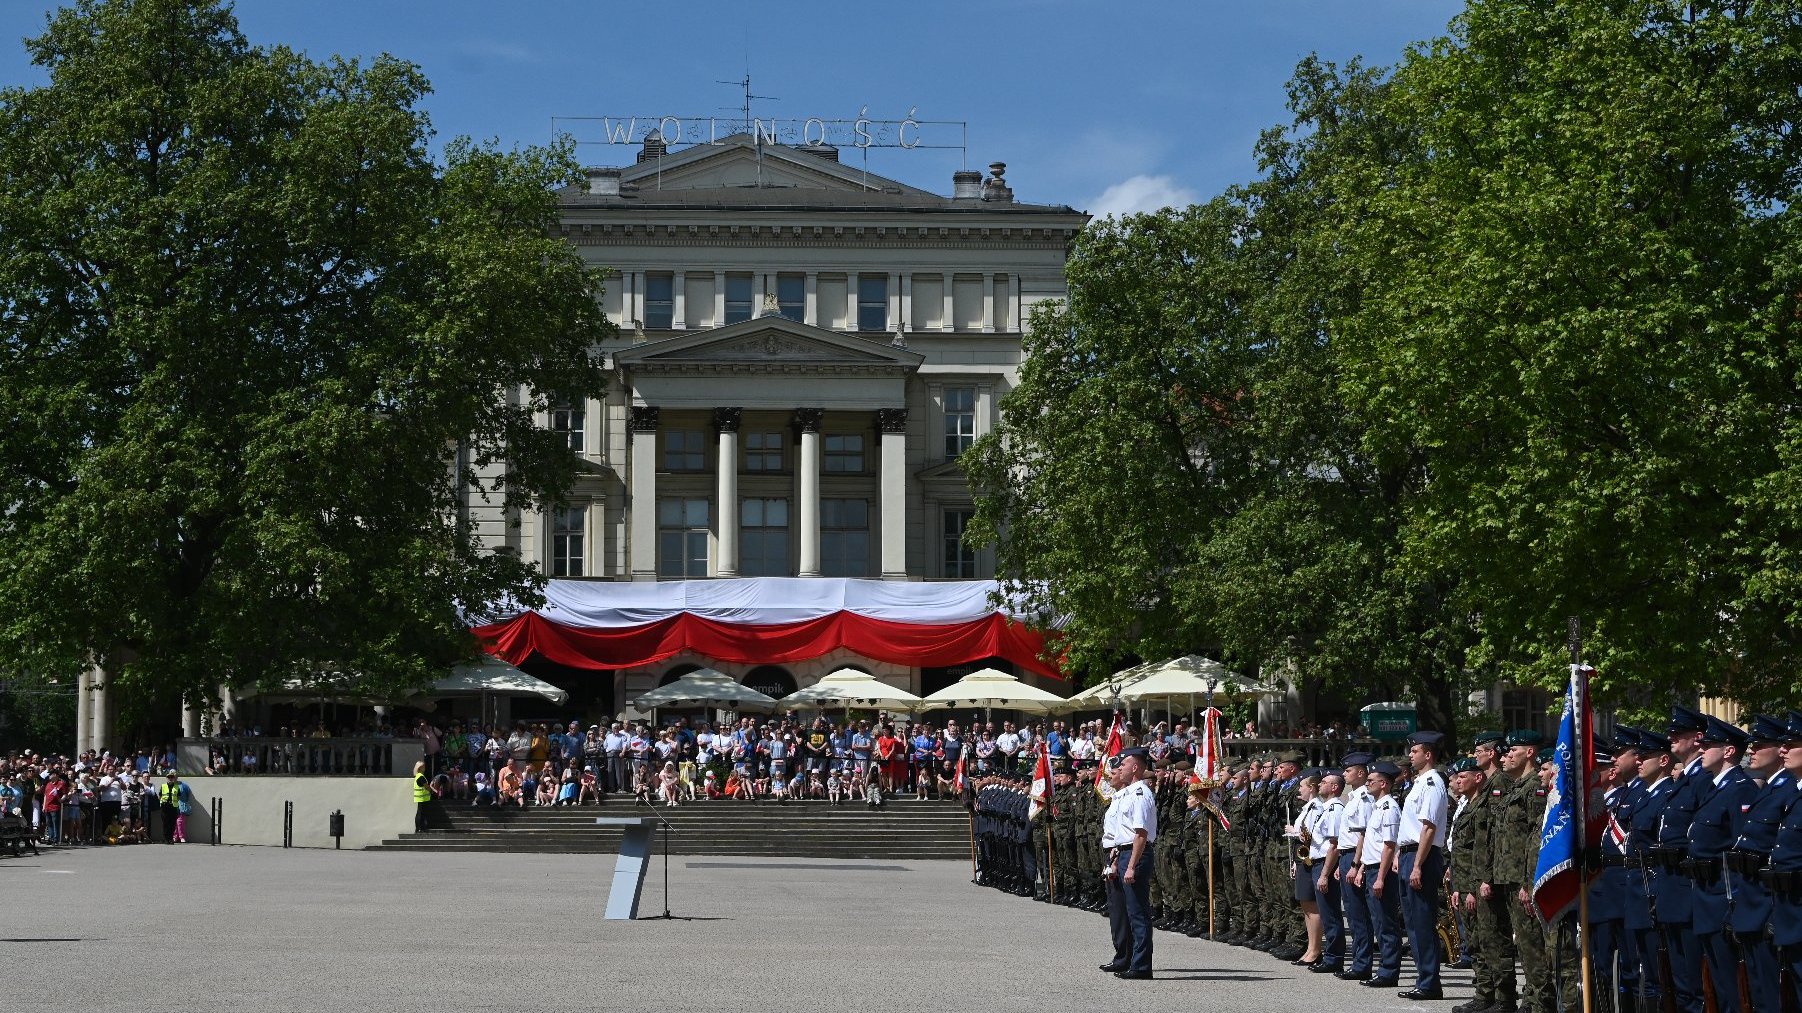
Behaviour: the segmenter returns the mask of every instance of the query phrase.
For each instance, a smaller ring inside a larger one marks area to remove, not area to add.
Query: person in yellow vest
[[[415,833],[424,833],[428,827],[427,806],[434,796],[432,785],[426,775],[424,761],[416,762],[413,772],[413,796],[416,804],[415,823]]]
[[[181,831],[185,829],[180,818],[182,813],[183,797],[186,786],[180,782],[177,774],[172,772],[167,775],[166,783],[158,788],[157,798],[162,820],[163,839],[166,844],[175,843],[179,840],[185,843],[185,835]]]

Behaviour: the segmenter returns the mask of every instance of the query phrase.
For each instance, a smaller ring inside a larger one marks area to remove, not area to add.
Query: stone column
[[[739,511],[737,473],[738,433],[741,425],[742,409],[738,407],[720,407],[713,410],[713,421],[718,434],[717,462],[718,534],[718,559],[716,575],[720,577],[737,577],[739,570]]]
[[[630,510],[629,567],[632,580],[655,580],[657,576],[657,509],[656,492],[658,408],[654,406],[631,406],[629,426],[631,436],[631,484],[628,491]]]
[[[901,291],[899,320],[891,321],[891,330],[906,332],[914,329],[915,310],[913,303],[912,281],[913,277],[911,273],[902,275],[900,281]]]
[[[942,292],[943,306],[940,330],[948,332],[955,330],[954,301],[955,276],[948,272],[941,275],[943,288]]]
[[[799,522],[799,560],[798,577],[821,577],[820,512],[820,432],[823,416],[823,408],[802,408],[795,411],[795,423],[800,432],[800,455],[798,464],[799,494],[798,512]]]
[[[90,748],[101,751],[109,748],[112,740],[112,727],[110,701],[110,677],[104,669],[96,666],[89,675],[92,700],[92,714],[90,720]]]
[[[817,272],[810,271],[805,275],[804,290],[804,305],[803,322],[810,326],[821,326],[818,309],[817,286]]]
[[[906,408],[887,408],[876,411],[877,428],[880,435],[879,486],[880,518],[880,568],[882,580],[901,580],[906,578],[906,448],[907,412]]]
[[[860,276],[856,273],[847,273],[847,331],[854,332],[860,330],[859,315],[859,292]]]
[[[888,300],[888,317],[885,329],[890,332],[900,329],[902,316],[901,309],[901,274],[891,272],[888,276],[887,290]]]
[[[1009,275],[1010,295],[1010,303],[1008,315],[1008,331],[1023,332],[1024,328],[1021,281],[1020,276],[1016,273]]]
[[[984,274],[983,290],[982,319],[981,330],[985,333],[992,333],[998,330],[996,324],[995,277],[992,273]]]
[[[90,714],[91,698],[93,694],[94,672],[93,668],[85,668],[78,674],[75,753],[78,756],[89,748],[92,740],[92,723]]]
[[[201,732],[202,716],[200,710],[194,707],[191,702],[184,698],[182,710],[182,718],[183,738],[198,738]]]
[[[687,328],[686,317],[686,287],[685,272],[679,271],[673,273],[672,290],[673,313],[672,318],[672,328],[678,330]]]
[[[711,326],[717,328],[724,324],[726,294],[725,290],[726,272],[716,270],[713,275],[714,281],[714,305]]]
[[[635,271],[631,273],[632,281],[630,295],[629,329],[635,329],[642,326],[645,314],[644,301],[645,273],[641,271]]]

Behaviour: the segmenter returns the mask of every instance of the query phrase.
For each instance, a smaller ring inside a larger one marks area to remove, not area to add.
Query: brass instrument
[[[1458,919],[1449,899],[1440,913],[1436,926],[1436,931],[1440,942],[1443,961],[1448,964],[1456,961],[1461,950],[1461,938]]]

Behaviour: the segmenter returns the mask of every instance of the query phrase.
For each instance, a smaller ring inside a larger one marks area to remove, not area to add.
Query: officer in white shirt
[[[1372,976],[1361,983],[1368,987],[1391,987],[1398,983],[1400,963],[1400,915],[1395,868],[1397,835],[1400,821],[1400,805],[1388,792],[1401,771],[1394,763],[1379,761],[1369,767],[1367,785],[1372,801],[1362,839],[1357,884],[1365,891],[1374,949]]]
[[[1326,770],[1321,773],[1316,799],[1321,804],[1311,829],[1310,858],[1314,860],[1310,869],[1321,926],[1320,958],[1308,969],[1316,973],[1334,973],[1343,967],[1345,948],[1339,882],[1336,878],[1339,840],[1341,834],[1345,804],[1342,796],[1343,776],[1338,770]]]
[[[1151,979],[1152,973],[1153,934],[1149,898],[1153,869],[1153,846],[1158,834],[1156,802],[1150,785],[1144,781],[1152,766],[1148,751],[1139,746],[1121,750],[1110,780],[1114,790],[1104,817],[1101,845],[1103,851],[1108,910],[1115,958],[1099,968],[1124,979]]]
[[[1361,868],[1361,852],[1366,825],[1373,801],[1365,785],[1367,770],[1374,757],[1365,752],[1351,752],[1340,758],[1345,776],[1345,808],[1341,818],[1338,846],[1339,854],[1339,888],[1349,936],[1348,965],[1334,975],[1349,980],[1368,980],[1372,975],[1372,936],[1367,892],[1360,884],[1356,871]]]
[[[1409,736],[1408,758],[1413,771],[1413,784],[1402,806],[1397,837],[1402,910],[1417,973],[1416,988],[1400,993],[1403,999],[1421,1001],[1442,999],[1439,969],[1441,954],[1436,928],[1445,866],[1444,836],[1448,823],[1449,796],[1444,775],[1436,768],[1444,749],[1444,734],[1433,731],[1418,731]]]

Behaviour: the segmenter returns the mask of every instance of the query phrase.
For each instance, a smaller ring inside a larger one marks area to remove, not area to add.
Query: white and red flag
[[[1105,800],[1111,797],[1112,789],[1109,780],[1109,761],[1119,754],[1124,747],[1123,738],[1123,717],[1116,712],[1101,756],[1094,788],[1096,794]]]
[[[1051,790],[1051,773],[1048,749],[1048,745],[1041,743],[1030,790],[1028,817],[1030,821],[1048,804]]]

